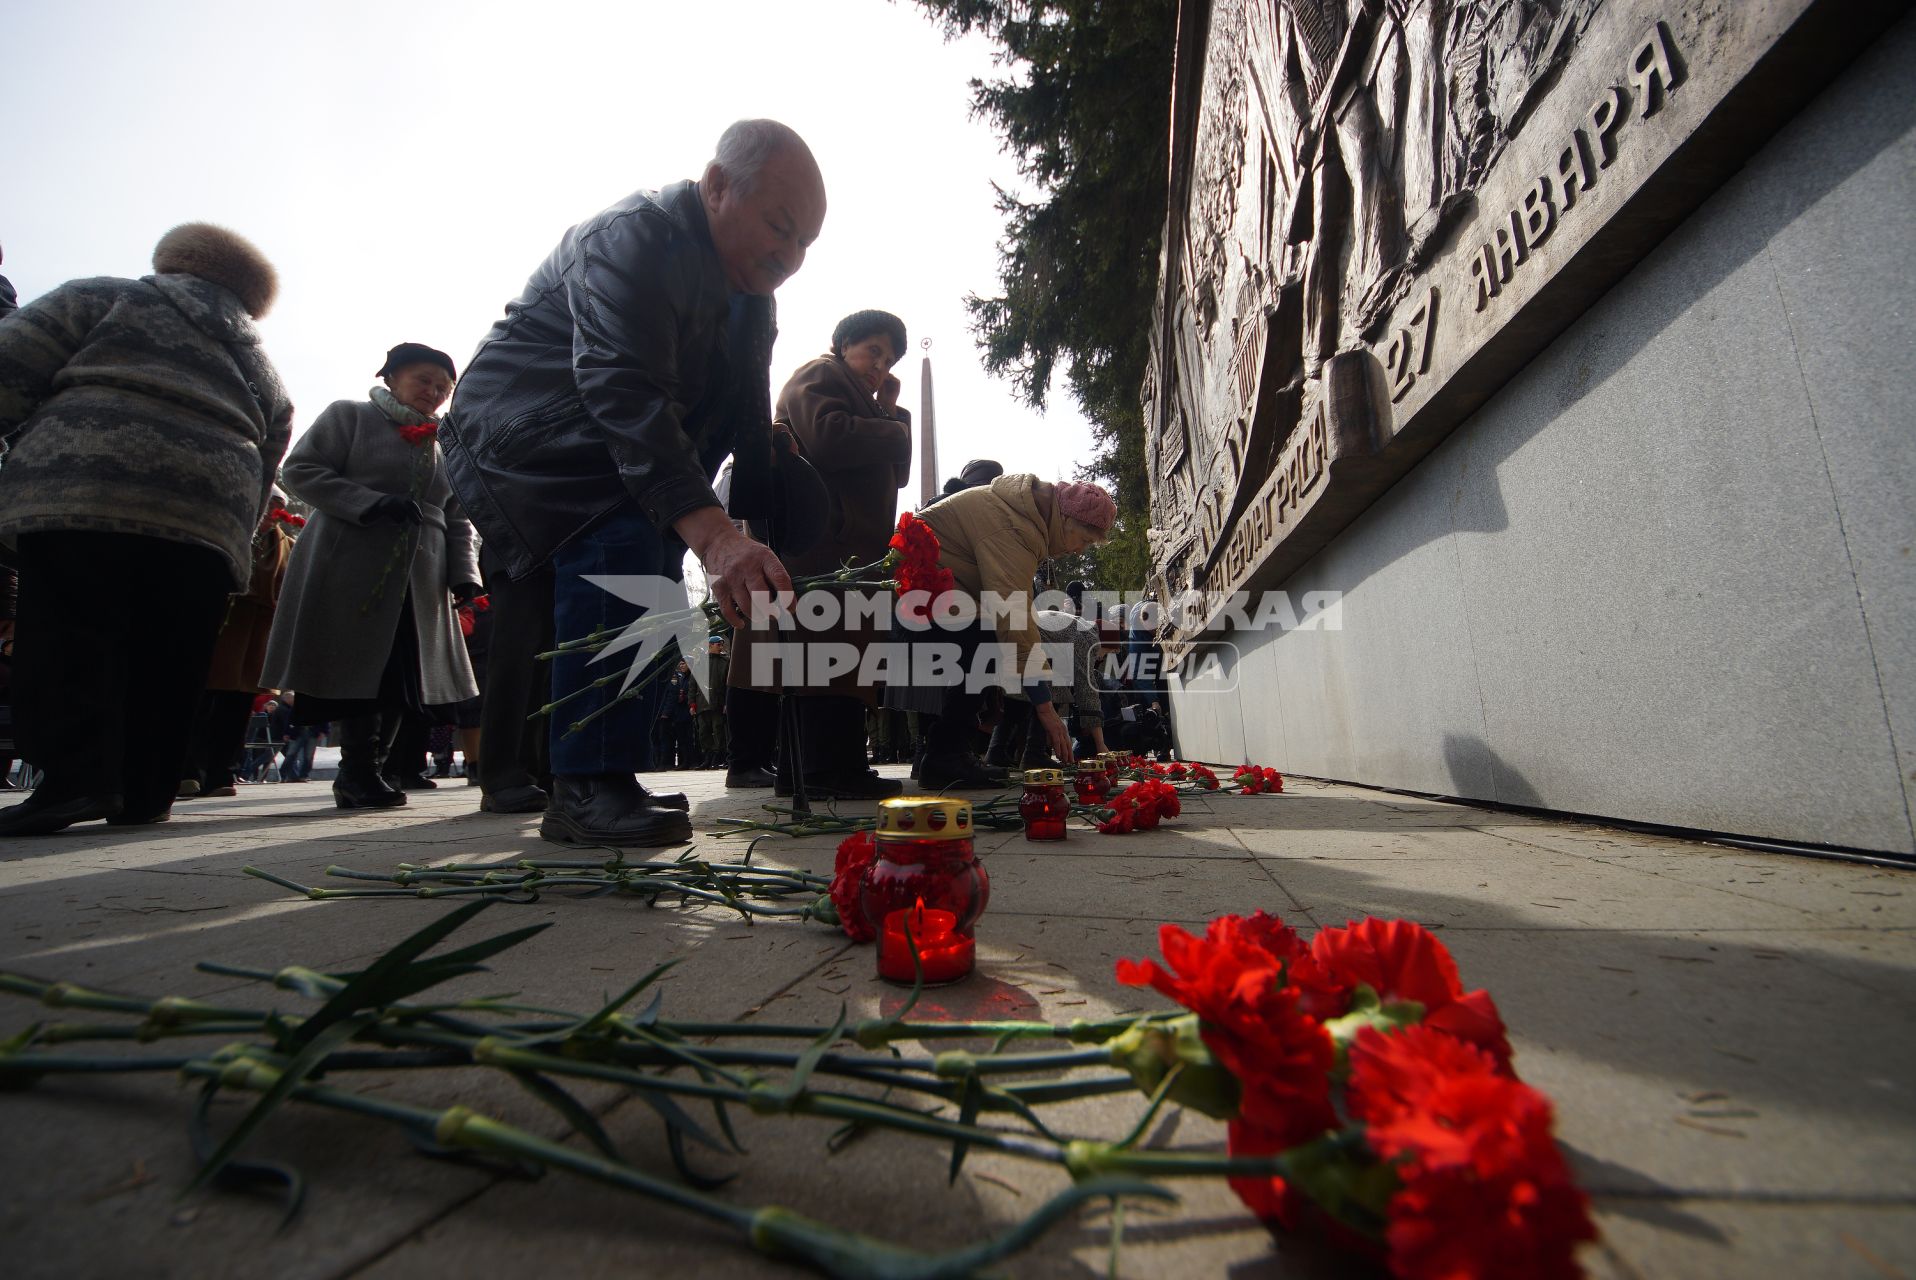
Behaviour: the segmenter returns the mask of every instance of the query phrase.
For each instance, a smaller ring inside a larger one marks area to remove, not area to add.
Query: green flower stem
[[[491,1038],[472,1047],[475,1061],[494,1066],[618,1083],[634,1088],[737,1103],[763,1115],[807,1114],[900,1130],[949,1141],[960,1140],[1004,1153],[1054,1164],[1065,1164],[1066,1152],[1054,1144],[938,1118],[910,1109],[848,1095],[802,1089],[791,1095],[766,1082],[743,1088],[648,1074],[611,1064],[588,1062],[515,1048],[506,1042]]]
[[[1055,1103],[1068,1102],[1094,1096],[1137,1093],[1137,1081],[1126,1075],[1064,1081],[1017,1082],[996,1086],[1000,1091],[1010,1094],[1026,1104],[1034,1107]]]
[[[1067,1070],[1079,1067],[1110,1065],[1110,1055],[1103,1048],[1072,1053],[1009,1055],[978,1055],[963,1051],[951,1051],[937,1055],[932,1061],[931,1070],[940,1077],[961,1079],[973,1075],[1024,1073],[1051,1070]]]
[[[130,1025],[116,1024],[56,1023],[40,1026],[33,1032],[32,1043],[37,1046],[79,1042],[130,1041],[145,1043],[164,1038],[241,1035],[258,1032],[263,1024],[264,1018],[258,1020],[194,1023],[165,1026],[155,1026],[145,1023]]]
[[[1236,1157],[1197,1152],[1164,1151],[1125,1149],[1111,1143],[1079,1141],[1068,1144],[1066,1162],[1076,1178],[1120,1174],[1128,1174],[1156,1178],[1179,1177],[1278,1177],[1291,1180],[1296,1178],[1294,1163],[1288,1154],[1259,1157]]]
[[[638,1194],[729,1226],[769,1256],[801,1259],[827,1274],[852,1280],[957,1280],[1025,1246],[1088,1199],[1136,1195],[1167,1200],[1168,1192],[1148,1184],[1095,1181],[1060,1194],[1006,1234],[976,1246],[944,1255],[924,1255],[832,1227],[778,1206],[753,1208],[734,1205],[678,1183],[650,1176],[622,1162],[543,1138],[459,1105],[438,1111],[305,1083],[291,1090],[295,1100],[395,1123],[431,1137],[443,1145],[536,1162]],[[216,1080],[222,1085],[263,1093],[277,1081],[277,1072],[254,1062],[190,1061],[182,1070],[190,1078]]]
[[[677,1183],[651,1177],[632,1168],[534,1135],[461,1106],[436,1111],[315,1084],[302,1084],[291,1092],[294,1099],[401,1124],[433,1137],[443,1145],[529,1159],[591,1177],[727,1223],[747,1232],[756,1211],[736,1207]],[[204,1060],[188,1063],[181,1072],[189,1078],[217,1080],[221,1085],[262,1093],[273,1086],[279,1073],[268,1066],[243,1059],[225,1062]]]
[[[362,872],[336,866],[328,868],[328,875],[360,882],[380,882],[394,887],[325,888],[302,885],[254,867],[242,868],[246,873],[270,881],[311,900],[377,897],[439,898],[443,897],[534,894],[550,889],[614,889],[651,899],[673,894],[731,908],[745,915],[823,917],[818,902],[829,886],[829,878],[804,872],[726,864],[678,863],[643,864],[609,875],[549,875],[540,870],[492,869],[483,873],[404,869],[391,873]],[[799,906],[761,905],[749,899],[777,899],[797,896],[809,899]]]
[[[23,975],[0,971],[0,993],[27,996],[53,1008],[71,1008],[99,1012],[138,1014],[162,1025],[264,1018],[264,1012],[228,1008],[177,997],[165,997],[155,1000],[112,995],[64,982],[46,982]]]
[[[589,682],[563,697],[543,705],[527,719],[549,717],[559,708],[596,690],[623,680],[626,676],[625,672],[615,671],[607,675]],[[642,680],[635,688],[643,688],[650,681]]]
[[[874,1048],[900,1040],[987,1037],[995,1039],[1043,1038],[1058,1039],[1080,1044],[1101,1044],[1144,1022],[1173,1021],[1183,1015],[1182,1011],[1161,1011],[1096,1021],[1078,1020],[1063,1024],[1022,1021],[939,1022],[933,1023],[903,1022],[875,1019],[858,1024],[849,1034],[862,1047]],[[811,1033],[815,1035],[825,1030],[821,1026]],[[678,1027],[702,1024],[673,1024]]]
[[[200,1055],[161,1057],[99,1057],[11,1052],[0,1052],[0,1084],[25,1082],[44,1074],[84,1074],[177,1071]]]

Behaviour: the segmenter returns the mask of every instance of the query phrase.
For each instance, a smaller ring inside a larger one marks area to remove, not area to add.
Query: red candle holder
[[[1024,791],[1018,806],[1027,841],[1053,841],[1065,839],[1070,806],[1064,792],[1062,771],[1057,769],[1037,769],[1024,772]]]
[[[1100,804],[1112,789],[1112,780],[1100,763],[1090,762],[1079,767],[1073,774],[1073,790],[1080,804],[1089,806]]]
[[[875,838],[876,858],[861,890],[860,905],[878,938],[877,969],[879,978],[909,986],[917,981],[919,968],[911,957],[915,945],[926,985],[957,981],[971,974],[975,961],[974,925],[989,898],[989,878],[974,853],[970,802],[942,797],[900,797],[881,801]]]

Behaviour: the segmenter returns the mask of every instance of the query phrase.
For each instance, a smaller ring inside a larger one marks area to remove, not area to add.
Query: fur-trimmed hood
[[[254,244],[232,231],[210,223],[186,223],[167,232],[156,245],[153,257],[154,270],[161,274],[188,274],[225,288],[238,297],[252,318],[262,318],[270,309],[278,290],[277,271]]]

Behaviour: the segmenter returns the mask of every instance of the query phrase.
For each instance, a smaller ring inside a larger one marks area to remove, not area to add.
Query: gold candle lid
[[[949,797],[919,796],[901,796],[879,801],[877,835],[923,839],[969,838],[973,835],[971,802]]]
[[[1023,780],[1026,785],[1038,786],[1061,785],[1063,780],[1063,770],[1054,768],[1042,768],[1024,771]]]

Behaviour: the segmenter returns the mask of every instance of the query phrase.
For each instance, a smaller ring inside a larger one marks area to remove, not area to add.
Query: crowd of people
[[[540,834],[558,843],[665,846],[691,835],[686,797],[647,790],[639,773],[723,766],[728,787],[869,800],[901,789],[872,765],[907,759],[925,789],[1002,786],[1008,769],[1118,746],[1170,750],[1162,690],[1098,676],[1099,661],[1149,638],[1072,608],[976,622],[936,636],[970,654],[995,641],[1031,672],[1032,651],[1049,640],[1073,652],[1069,679],[1020,678],[1005,688],[837,677],[816,688],[753,680],[752,647],[769,641],[761,602],[792,603],[795,579],[880,560],[892,539],[914,447],[893,367],[907,347],[904,321],[880,309],[852,313],[772,397],[773,293],[799,270],[826,217],[825,184],[808,146],[784,124],[752,119],[728,128],[700,177],[632,195],[567,230],[466,364],[417,341],[391,346],[364,397],[334,401],[291,443],[293,410],[255,327],[277,293],[274,269],[258,249],[228,229],[189,223],[161,237],[148,277],[73,280],[19,308],[0,277],[0,532],[18,596],[0,595],[11,640],[11,737],[39,782],[27,800],[0,811],[0,835],[38,835],[94,819],[127,826],[166,820],[177,797],[228,794],[242,778],[305,779],[322,739],[341,751],[331,796],[339,809],[391,809],[450,769],[456,743],[486,811],[542,814]],[[1028,596],[1045,561],[1086,551],[1111,535],[1117,505],[1097,484],[1048,481],[978,459],[916,514],[939,538],[938,566],[957,593]],[[619,633],[645,609],[601,584],[609,575],[677,580],[689,549],[724,622],[699,655],[625,696],[590,652],[560,643]],[[847,622],[829,639],[867,646],[888,632]]]

